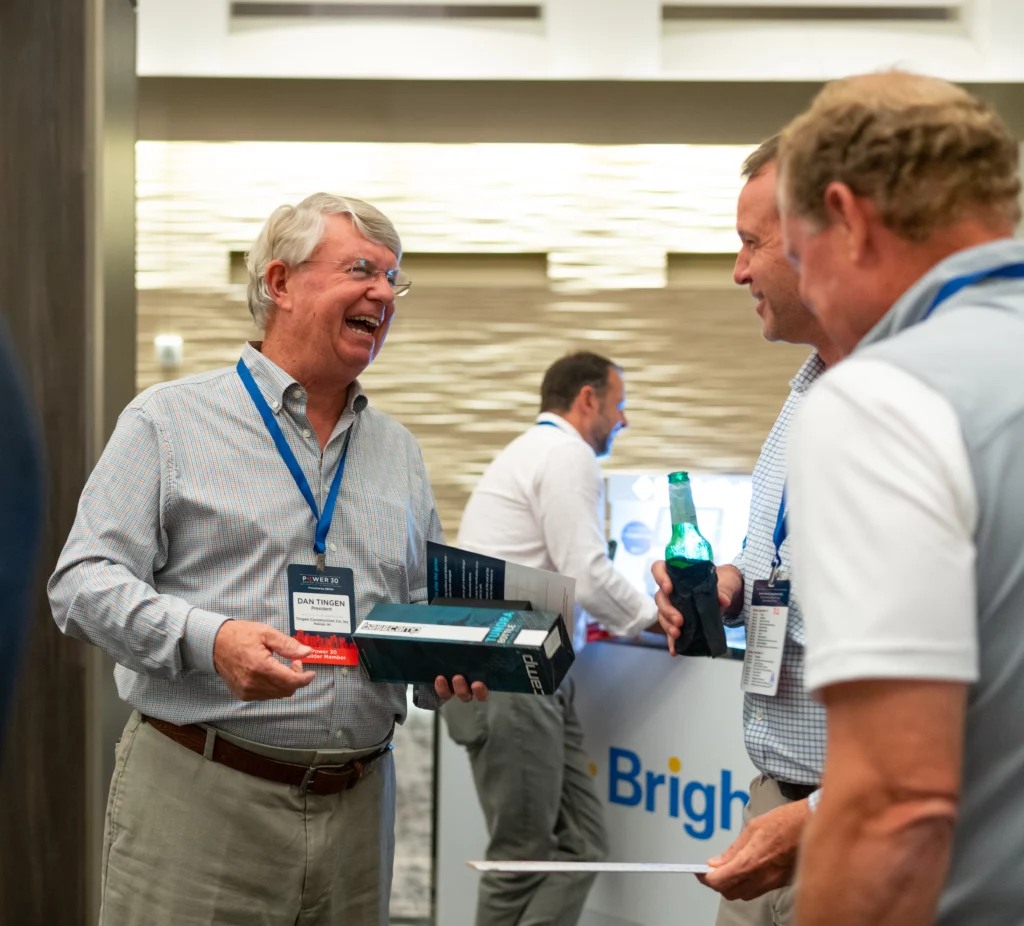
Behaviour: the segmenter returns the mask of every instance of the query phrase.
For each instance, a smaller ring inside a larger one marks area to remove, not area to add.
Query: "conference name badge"
[[[746,648],[741,683],[743,692],[772,696],[777,694],[787,629],[790,593],[790,582],[786,580],[755,580],[746,632]]]
[[[302,662],[312,664],[352,666],[358,665],[358,652],[352,640],[355,600],[353,570],[346,568],[324,567],[322,572],[316,565],[291,564],[287,567],[290,628],[292,638],[314,650]]]

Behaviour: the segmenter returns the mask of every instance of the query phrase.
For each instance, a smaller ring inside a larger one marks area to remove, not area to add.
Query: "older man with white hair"
[[[135,709],[119,743],[107,810],[100,923],[104,926],[219,924],[387,924],[394,844],[394,769],[388,743],[407,712],[405,686],[370,683],[346,634],[375,603],[426,599],[425,542],[443,537],[420,450],[409,431],[370,405],[356,378],[377,356],[394,313],[394,299],[410,288],[399,269],[401,242],[390,220],[364,201],[319,194],[272,214],[249,253],[249,305],[265,339],[245,346],[238,365],[153,387],[129,404],[82,495],[77,519],[49,587],[54,617],[63,632],[102,647],[115,661],[119,695]],[[302,583],[318,588],[339,636],[322,652],[305,644],[291,610]],[[457,676],[415,695],[428,708],[451,696],[485,698],[487,689]]]

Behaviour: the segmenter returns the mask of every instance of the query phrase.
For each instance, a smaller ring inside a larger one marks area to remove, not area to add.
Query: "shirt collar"
[[[293,377],[264,355],[261,351],[262,342],[253,341],[246,343],[243,349],[242,356],[253,377],[275,415],[279,414],[287,402],[296,403],[304,414],[306,396],[303,388]],[[368,400],[357,379],[349,388],[348,400],[342,417],[359,414],[368,404]]]
[[[827,367],[815,349],[790,382],[790,388],[799,393],[804,393],[824,372]]]
[[[535,422],[537,425],[544,424],[552,424],[565,433],[573,436],[585,443],[586,442],[575,427],[565,419],[556,413],[548,412],[543,412],[538,415]],[[587,444],[588,448],[591,445]]]
[[[901,331],[918,323],[924,318],[943,285],[955,278],[994,268],[1004,264],[1024,262],[1024,243],[1018,239],[1000,239],[953,253],[935,265],[904,292],[889,310],[858,344],[858,349],[893,336]],[[937,309],[935,313],[951,309],[978,297],[969,288],[951,297]],[[1007,281],[992,281],[993,285]]]

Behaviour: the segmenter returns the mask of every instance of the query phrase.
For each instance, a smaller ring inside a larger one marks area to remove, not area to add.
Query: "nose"
[[[742,249],[737,255],[736,261],[734,267],[733,279],[736,284],[741,286],[748,285],[751,281],[751,277],[749,271],[749,260]]]
[[[626,416],[624,412],[620,412],[620,429],[624,429],[628,427],[628,421]]]
[[[395,297],[393,288],[387,280],[383,273],[379,273],[374,279],[371,285],[367,291],[368,298],[386,305],[394,302]]]

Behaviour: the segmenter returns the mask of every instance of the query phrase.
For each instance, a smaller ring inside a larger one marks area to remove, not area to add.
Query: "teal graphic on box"
[[[483,681],[490,690],[531,694],[554,694],[574,659],[570,638],[561,614],[545,611],[514,611],[483,607],[457,607],[398,604],[377,604],[358,626],[353,636],[362,663],[373,681],[432,685],[438,675],[450,678],[461,674],[470,682]]]

